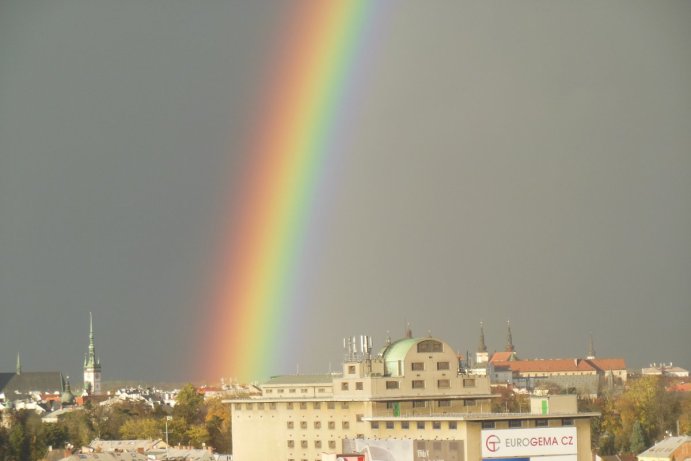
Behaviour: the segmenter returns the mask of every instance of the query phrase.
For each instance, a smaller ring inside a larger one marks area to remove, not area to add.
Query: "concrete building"
[[[411,333],[406,338],[388,343],[377,355],[372,354],[371,339],[361,336],[358,344],[353,337],[343,342],[346,352],[342,373],[336,374],[274,377],[260,387],[262,394],[254,398],[226,400],[232,407],[233,457],[245,461],[273,459],[288,461],[320,460],[322,453],[362,452],[379,453],[376,459],[411,461],[419,459],[470,460],[526,456],[541,454],[565,456],[562,461],[590,461],[590,418],[594,413],[578,413],[575,396],[554,396],[535,401],[530,412],[512,414],[491,412],[490,378],[463,373],[458,367],[457,355],[447,343],[431,337],[413,338]],[[517,447],[524,439],[541,445]],[[390,458],[382,457],[386,450]]]
[[[671,362],[669,363],[654,363],[649,365],[649,367],[644,368],[643,367],[641,371],[642,375],[665,376],[671,377],[684,378],[689,376],[689,371],[683,368],[676,366]]]

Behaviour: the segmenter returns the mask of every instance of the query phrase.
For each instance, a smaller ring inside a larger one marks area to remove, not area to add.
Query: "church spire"
[[[507,342],[505,347],[505,351],[508,352],[514,352],[515,348],[512,341],[512,335],[510,325],[510,321],[507,320]]]
[[[88,351],[85,355],[84,370],[84,387],[88,394],[93,394],[98,395],[101,391],[101,366],[100,361],[96,358],[94,334],[92,313],[90,311],[90,321],[89,342]]]
[[[589,360],[595,359],[595,351],[593,337],[591,333],[589,336],[587,359],[591,359]]]
[[[17,375],[21,375],[21,364],[20,355],[18,351],[17,355],[16,368],[16,373]]]
[[[89,340],[88,353],[87,358],[85,363],[85,367],[95,367],[98,363],[96,359],[95,352],[95,348],[93,326],[93,319],[91,311],[90,314],[90,327]]]
[[[485,343],[484,331],[483,322],[480,322],[480,336],[478,348],[477,352],[487,352],[487,347]]]

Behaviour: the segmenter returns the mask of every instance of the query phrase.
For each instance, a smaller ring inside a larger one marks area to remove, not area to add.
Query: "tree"
[[[636,455],[642,453],[648,446],[647,441],[646,443],[645,435],[640,422],[636,421],[633,425],[632,433],[630,439],[630,447],[629,449],[631,453]]]
[[[215,398],[206,402],[206,426],[209,437],[208,443],[219,453],[232,453],[232,448],[230,407],[222,402],[220,398]]]
[[[145,439],[153,439],[160,438],[163,431],[160,421],[152,418],[133,418],[126,421],[120,428],[119,433],[122,438],[126,440]]]
[[[181,389],[176,398],[176,404],[173,410],[173,417],[175,418],[182,419],[187,425],[202,424],[204,421],[204,414],[203,410],[204,402],[204,398],[202,394],[198,393],[192,384],[187,384]]]

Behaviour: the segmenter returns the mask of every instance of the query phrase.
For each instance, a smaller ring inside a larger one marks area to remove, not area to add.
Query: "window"
[[[565,418],[563,419],[562,420],[562,426],[573,426],[574,424],[574,420],[571,418]]]
[[[495,422],[493,421],[483,421],[482,424],[482,429],[494,429],[495,427]]]
[[[349,429],[349,422],[347,421],[343,421],[342,424],[342,429]]]
[[[342,382],[341,385],[341,390],[346,391],[347,391],[349,387],[348,388],[348,383],[346,382]]]
[[[397,381],[386,381],[386,389],[398,389],[399,387],[399,382]]]
[[[257,408],[260,410],[263,410],[264,408],[264,403],[262,402],[257,404]]]
[[[450,380],[448,379],[441,379],[437,381],[438,388],[442,389],[446,389],[450,388]]]
[[[273,390],[271,389],[265,389],[265,393],[268,394],[274,393],[273,392]]]
[[[412,371],[424,371],[424,363],[422,362],[413,362],[412,361],[411,366]]]
[[[441,422],[439,421],[432,421],[432,428],[436,430],[440,430],[441,428]]]
[[[305,449],[308,448],[308,444],[307,440],[302,440],[301,443],[301,448]]]
[[[330,449],[335,449],[336,447],[336,442],[334,440],[330,440],[328,444]]]
[[[292,388],[290,390],[289,388],[289,393],[296,393],[296,389]]]
[[[301,393],[307,393],[308,391],[308,389],[304,388],[302,388],[301,391]]]
[[[451,405],[451,401],[449,400],[438,400],[437,402],[437,406],[440,407],[450,407]]]
[[[362,414],[357,414],[356,417],[356,421],[358,422],[362,422],[364,415]]]
[[[333,421],[329,421],[328,424],[328,429],[332,430],[335,429],[335,422]]]
[[[287,443],[288,448],[294,448],[294,440],[288,440]]]
[[[509,428],[521,428],[522,426],[522,420],[509,420]]]
[[[372,421],[371,424],[371,428],[374,429],[378,429],[379,427],[379,423],[375,421]]]
[[[463,381],[463,387],[475,387],[475,379],[473,378],[464,378]]]
[[[458,451],[459,449],[459,442],[457,441],[450,441],[449,444],[449,450],[453,452]]]
[[[318,391],[319,393],[323,393],[325,392],[325,388],[319,388]]]
[[[386,424],[386,429],[394,429],[394,422],[392,421],[387,421]]]
[[[438,352],[442,352],[443,348],[441,342],[433,340],[424,340],[417,344],[417,352],[420,353]]]
[[[437,362],[437,370],[448,370],[450,369],[449,362]]]
[[[299,406],[301,410],[303,410],[307,409],[307,403],[305,402],[300,402]]]
[[[253,408],[253,404],[251,403],[247,403],[246,405],[246,409],[248,410],[252,410]]]
[[[322,448],[322,442],[320,440],[316,440],[314,443],[315,448],[319,449]]]
[[[386,409],[391,409],[395,408],[395,403],[397,402],[386,402]]]
[[[548,420],[546,419],[538,419],[536,420],[535,421],[535,427],[547,427],[548,425]]]
[[[327,403],[327,409],[331,409],[331,410],[335,409],[335,402],[330,402],[332,401],[328,402]]]
[[[314,421],[314,428],[317,429],[321,429],[321,421]]]
[[[284,389],[279,389],[278,388],[277,393],[284,393]]]
[[[351,374],[355,374],[356,372],[356,367],[353,365],[349,365],[348,368],[348,373]]]
[[[306,421],[301,421],[300,424],[300,428],[303,429],[307,429],[307,427],[308,425]]]
[[[271,410],[275,410],[276,408],[276,403],[274,402],[270,402],[269,405],[269,409]]]
[[[288,410],[292,410],[293,408],[293,404],[292,402],[288,402],[287,404],[287,408]]]
[[[409,429],[409,421],[401,421],[401,428],[404,429]]]
[[[313,404],[313,408],[316,409],[320,409],[320,402],[314,402]]]
[[[426,429],[425,428],[425,422],[423,421],[418,421],[416,424],[417,429],[422,430]]]
[[[457,428],[457,422],[455,421],[449,421],[448,424],[448,428],[451,430],[456,430]]]
[[[412,403],[412,407],[415,408],[422,408],[426,407],[426,401],[422,400],[418,401],[413,401]]]
[[[412,383],[412,388],[415,389],[424,389],[424,380],[413,380]]]
[[[465,407],[472,407],[476,406],[476,400],[471,399],[467,399],[463,401]]]
[[[348,409],[349,407],[349,403],[347,402],[341,402],[341,408],[344,409]]]
[[[356,390],[363,390],[363,383],[361,382],[356,382]]]
[[[294,422],[292,421],[288,421],[287,424],[287,428],[289,429],[293,429],[294,427]]]
[[[237,409],[238,411],[242,409],[242,404],[238,403],[237,402],[234,406],[236,411]]]

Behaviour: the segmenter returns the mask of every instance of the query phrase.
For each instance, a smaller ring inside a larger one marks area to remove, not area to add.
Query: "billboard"
[[[482,458],[513,458],[554,455],[577,455],[577,431],[575,427],[555,427],[553,428],[507,429],[499,430],[482,430],[481,435]]]
[[[460,440],[422,440],[372,439],[346,439],[342,441],[344,451],[364,453],[366,461],[464,461],[464,442]]]

